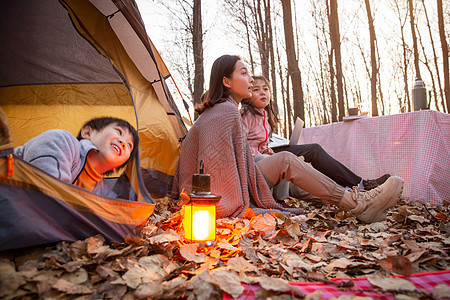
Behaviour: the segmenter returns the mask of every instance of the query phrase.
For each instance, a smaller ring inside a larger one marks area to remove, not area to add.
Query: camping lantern
[[[184,234],[185,239],[195,242],[204,242],[208,247],[215,240],[216,220],[216,205],[220,200],[221,196],[214,195],[210,191],[210,174],[204,174],[203,167],[203,161],[201,161],[199,174],[194,174],[192,181],[192,193],[188,195],[190,199],[188,203],[184,207],[184,216],[183,220]]]

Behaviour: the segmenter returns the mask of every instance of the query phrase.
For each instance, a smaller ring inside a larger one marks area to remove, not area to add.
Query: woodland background
[[[449,61],[450,1],[446,0],[230,0],[211,1],[190,0],[136,0],[148,33],[161,54],[173,76],[175,83],[171,88],[182,114],[187,118],[187,110],[193,117],[193,107],[208,86],[209,71],[213,61],[222,54],[236,54],[241,56],[253,74],[263,74],[271,81],[276,107],[281,120],[281,136],[289,136],[296,116],[304,119],[307,127],[339,121],[347,114],[347,108],[356,107],[370,116],[386,115],[412,111],[411,91],[417,78],[423,79],[426,89],[430,109],[448,113],[450,105]]]

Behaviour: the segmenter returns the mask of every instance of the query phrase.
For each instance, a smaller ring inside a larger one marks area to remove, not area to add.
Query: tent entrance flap
[[[154,203],[147,189],[157,187],[155,180],[163,181],[163,187],[168,188],[176,167],[181,148],[179,140],[188,132],[167,87],[164,76],[170,74],[148,36],[134,0],[43,0],[39,1],[17,0],[2,2],[0,6],[2,54],[0,58],[0,104],[7,117],[12,138],[5,142],[1,139],[0,150],[20,146],[30,139],[47,130],[57,128],[69,131],[76,136],[82,125],[93,117],[109,116],[125,119],[138,129],[140,140],[137,157],[129,162],[118,182],[123,183],[130,193],[122,199],[114,199],[83,192],[78,188],[62,182],[17,159],[14,160],[15,174],[13,180],[5,175],[5,157],[0,158],[2,162],[0,193],[0,211],[4,207],[14,209],[11,203],[17,202],[16,197],[24,197],[22,205],[30,207],[31,212],[38,214],[39,198],[45,206],[52,205],[70,212],[65,216],[81,226],[89,226],[89,230],[103,232],[97,223],[106,224],[113,221],[120,235],[110,234],[111,238],[123,238],[125,232],[133,233],[153,211]],[[86,205],[79,206],[87,199],[98,201],[104,209],[111,203],[118,206],[127,218],[134,218],[137,211],[146,211],[139,224],[111,218],[109,213]],[[156,174],[146,184],[141,173]],[[80,238],[72,233],[57,237],[63,239]],[[96,221],[89,221],[85,214],[94,214]],[[54,183],[59,193],[48,193]],[[76,194],[83,199],[70,201]],[[55,225],[65,227],[61,222]]]

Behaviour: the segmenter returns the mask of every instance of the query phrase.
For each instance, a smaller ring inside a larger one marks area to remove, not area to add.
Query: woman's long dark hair
[[[209,89],[204,95],[202,103],[197,105],[195,108],[195,112],[200,115],[202,113],[208,108],[213,106],[218,103],[223,102],[230,96],[230,90],[223,85],[223,77],[231,78],[231,76],[235,69],[236,61],[241,60],[239,56],[231,55],[223,55],[215,60],[212,66],[209,85]]]
[[[276,132],[278,128],[278,123],[279,121],[276,113],[274,110],[272,103],[272,98],[271,98],[268,105],[264,108],[266,110],[268,118],[268,123],[269,123],[271,127],[273,132]],[[261,112],[254,106],[250,104],[250,99],[244,99],[241,103],[243,109],[241,113],[242,116],[247,115],[245,114],[249,113],[262,116]],[[263,76],[253,76],[254,82],[257,80],[261,80],[265,82],[268,87],[269,87],[270,93],[272,96],[272,92],[270,84],[268,80]]]

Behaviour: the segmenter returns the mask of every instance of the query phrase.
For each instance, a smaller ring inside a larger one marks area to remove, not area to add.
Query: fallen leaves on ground
[[[435,299],[448,294],[449,286],[439,284],[432,293],[419,290],[405,279],[389,277],[392,275],[402,275],[409,277],[412,273],[450,269],[449,249],[450,245],[449,205],[434,207],[402,200],[394,209],[390,210],[386,221],[370,224],[363,224],[347,213],[338,210],[334,207],[301,202],[290,198],[286,204],[304,208],[307,214],[288,217],[278,214],[255,215],[249,209],[243,218],[229,218],[217,220],[217,242],[209,248],[199,244],[189,244],[182,238],[181,217],[176,205],[167,197],[159,199],[155,212],[139,236],[127,237],[125,243],[106,244],[102,235],[71,243],[62,242],[51,246],[7,251],[0,254],[0,299],[34,298],[101,299],[139,299],[143,298],[164,299],[184,298],[189,299],[203,299],[220,298],[225,292],[236,298],[244,293],[243,284],[259,284],[262,288],[254,294],[258,299],[283,295],[290,299],[305,297],[298,289],[287,282],[322,282],[337,284],[328,280],[338,277],[350,279],[341,288],[352,290],[351,278],[366,277],[376,289],[403,297]],[[321,299],[320,292],[307,295],[307,299]]]

